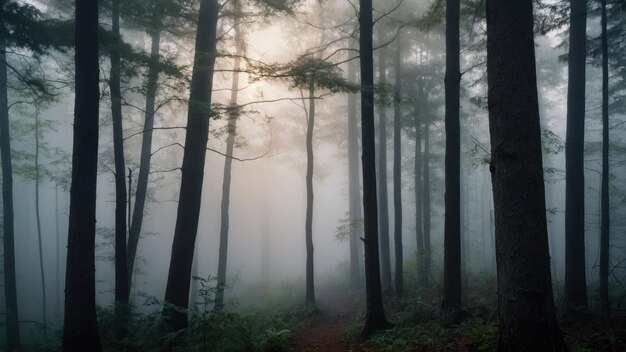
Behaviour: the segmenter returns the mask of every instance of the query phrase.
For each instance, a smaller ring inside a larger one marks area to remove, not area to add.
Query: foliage
[[[363,225],[363,219],[357,219],[349,218],[348,214],[346,214],[346,217],[342,219],[339,219],[339,223],[336,228],[335,233],[336,238],[339,242],[343,242],[349,239],[350,233],[356,229]]]

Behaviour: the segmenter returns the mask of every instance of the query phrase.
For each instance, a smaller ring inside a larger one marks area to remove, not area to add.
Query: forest
[[[0,106],[1,214],[0,351],[200,351],[204,352],[377,351],[626,352],[626,179],[626,125],[626,0],[0,0]]]

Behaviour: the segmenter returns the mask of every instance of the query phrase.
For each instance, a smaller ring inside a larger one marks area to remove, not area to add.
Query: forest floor
[[[316,303],[319,311],[317,315],[296,334],[296,351],[305,352],[319,351],[332,352],[356,351],[352,347],[347,344],[343,336],[344,331],[351,323],[354,319],[357,312],[357,301],[353,295],[347,290],[337,287],[332,286],[321,289],[317,292]]]

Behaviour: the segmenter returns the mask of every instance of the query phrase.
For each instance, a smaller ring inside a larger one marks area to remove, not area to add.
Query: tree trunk
[[[14,217],[13,194],[13,173],[12,169],[9,119],[6,54],[6,48],[4,40],[0,37],[0,154],[2,165],[2,186],[3,216],[4,284],[7,318],[6,316],[7,325],[6,326],[7,332],[6,351],[12,351],[20,348],[20,338],[18,322],[18,310],[16,285],[14,241]],[[4,7],[6,0],[0,2],[0,6]],[[4,27],[3,21],[0,17],[0,24]]]
[[[37,108],[35,119],[35,156],[34,160],[35,166],[35,210],[37,231],[38,247],[40,270],[40,277],[42,289],[42,318],[44,335],[47,336],[47,314],[45,276],[43,254],[40,207],[40,179],[39,156],[39,151],[40,147],[39,142],[39,112]]]
[[[380,277],[378,243],[378,230],[376,186],[374,111],[373,53],[372,32],[373,25],[372,0],[361,0],[359,17],[360,27],[360,45],[361,91],[361,121],[362,143],[363,189],[364,224],[365,267],[366,301],[365,324],[362,332],[364,336],[369,336],[375,332],[388,326],[384,310]]]
[[[398,36],[395,62],[396,70],[394,93],[394,154],[393,167],[394,189],[394,238],[395,260],[395,292],[398,297],[402,297],[404,288],[403,277],[403,259],[402,236],[402,205],[401,158],[401,136],[402,120],[401,97],[401,53],[402,49],[400,36]]]
[[[203,179],[209,123],[214,68],[216,52],[216,38],[219,7],[217,0],[201,0],[197,25],[196,47],[192,77],[188,113],[188,122],[186,130],[185,150],[183,159],[181,185],[168,279],[166,287],[165,302],[163,313],[171,327],[176,331],[187,327],[187,314],[180,309],[186,310],[188,306],[191,270],[200,210]],[[179,309],[170,308],[166,305],[173,305]]]
[[[459,119],[460,99],[460,42],[459,38],[460,0],[446,0],[446,63],[445,86],[445,133],[446,137],[445,172],[445,215],[444,238],[444,259],[443,306],[448,308],[461,306],[462,289],[461,284],[461,270],[460,185],[460,123]]]
[[[378,173],[379,177],[378,184],[378,200],[380,205],[379,214],[380,241],[381,279],[382,286],[384,294],[391,294],[393,291],[391,280],[391,266],[389,236],[389,220],[387,182],[387,143],[386,120],[386,108],[384,105],[379,108],[379,142]],[[385,50],[381,48],[379,54],[379,82],[382,86],[386,84],[386,55]]]
[[[423,271],[422,280],[423,278],[422,286],[427,289],[429,286],[431,259],[431,248],[430,240],[431,224],[430,215],[431,211],[430,188],[430,172],[429,168],[430,148],[430,125],[428,116],[424,116],[424,142],[423,165],[423,189],[422,187],[423,199],[423,255],[424,261],[422,265]]]
[[[123,121],[121,102],[121,69],[120,56],[117,48],[113,46],[110,55],[111,66],[109,83],[111,94],[111,107],[112,117],[115,175],[115,295],[116,337],[120,341],[125,335],[124,312],[129,301],[129,286],[127,269],[126,236],[127,227],[126,214],[127,199],[126,178],[126,173],[123,138]],[[119,0],[112,0],[112,32],[117,40],[121,40],[120,33],[120,25]]]
[[[488,100],[492,158],[490,168],[492,179],[495,210],[497,262],[498,308],[500,331],[497,351],[542,352],[566,351],[556,317],[552,292],[547,231],[541,143],[541,135],[537,91],[534,46],[532,0],[487,0]]]
[[[308,111],[306,145],[307,151],[307,166],[306,179],[307,197],[305,227],[306,253],[306,301],[311,303],[315,302],[314,277],[314,253],[312,227],[314,194],[313,191],[313,170],[314,166],[313,143],[313,138],[315,115],[315,108],[314,85],[312,80],[309,89],[309,109]]]
[[[75,108],[73,154],[67,256],[63,342],[63,351],[101,351],[97,325],[95,299],[95,236],[96,214],[96,194],[98,157],[99,97],[98,12],[97,0],[76,0],[75,5],[76,11],[75,40]]]
[[[237,105],[239,86],[239,72],[241,68],[241,61],[240,56],[244,55],[245,45],[239,24],[239,18],[235,17],[233,28],[235,32],[236,57],[234,59],[234,63],[231,92],[229,116],[227,128],[228,132],[226,143],[226,155],[224,164],[221,209],[221,223],[218,265],[217,284],[217,289],[214,304],[215,309],[222,309],[224,300],[224,293],[226,282],[226,274],[228,247],[229,225],[229,215],[231,176],[233,158],[228,157],[233,155],[235,141],[237,121],[239,117],[239,109]],[[234,0],[233,7],[237,17],[240,10],[240,1]]]
[[[349,178],[349,210],[350,232],[349,244],[350,252],[350,281],[352,287],[357,287],[361,284],[359,246],[362,234],[361,217],[362,219],[360,192],[358,146],[357,99],[356,94],[348,93],[348,156]],[[351,61],[348,65],[348,81],[352,83],[356,83],[356,68]],[[355,49],[353,42],[351,40],[351,48]]]
[[[609,315],[610,311],[610,306],[608,284],[609,275],[610,237],[609,167],[609,80],[608,57],[607,21],[606,4],[606,0],[601,0],[601,21],[602,31],[601,35],[602,49],[602,122],[603,126],[602,153],[602,174],[601,197],[601,222],[600,255],[600,304],[601,312],[605,315]]]
[[[585,0],[571,0],[570,23],[570,37],[568,61],[568,84],[566,140],[565,145],[566,173],[565,238],[565,267],[564,298],[567,304],[587,308],[584,228],[585,191],[584,180],[584,131],[585,109],[585,76],[586,54],[586,23],[587,9]]]
[[[424,285],[425,246],[423,234],[423,200],[422,177],[421,125],[422,121],[420,105],[421,101],[422,82],[418,79],[418,91],[416,95],[416,104],[414,113],[415,135],[415,145],[414,182],[415,202],[416,220],[415,224],[417,263],[417,280],[418,288],[422,288]]]
[[[155,112],[155,104],[159,71],[158,64],[160,45],[160,33],[157,31],[151,33],[151,62],[149,68],[148,75],[144,121],[140,159],[139,171],[137,179],[137,187],[135,195],[135,202],[132,214],[132,219],[129,232],[127,253],[128,257],[128,281],[132,283],[132,278],[133,274],[138,243],[141,233],[147,191],[148,179],[150,171],[150,165],[152,153],[152,142]],[[131,286],[129,283],[129,290]]]

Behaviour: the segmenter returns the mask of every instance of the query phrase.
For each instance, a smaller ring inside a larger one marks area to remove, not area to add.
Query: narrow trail
[[[350,347],[346,345],[343,339],[343,333],[346,328],[354,318],[357,310],[357,306],[355,298],[348,292],[337,287],[329,287],[320,290],[317,294],[316,301],[319,311],[318,315],[313,318],[310,324],[303,328],[296,336],[296,351],[303,352],[319,351],[332,352],[340,352],[351,351]]]

